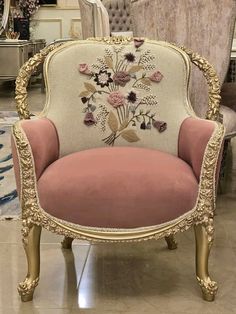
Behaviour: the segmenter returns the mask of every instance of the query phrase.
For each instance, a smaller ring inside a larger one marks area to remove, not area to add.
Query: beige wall
[[[31,22],[31,29],[30,27],[31,34],[31,38],[35,39],[39,39],[41,38],[45,39],[48,44],[56,39],[72,37],[75,38],[82,38],[82,34],[81,25],[79,5],[77,0],[58,0],[58,5],[55,7],[50,7],[42,6],[34,16]]]

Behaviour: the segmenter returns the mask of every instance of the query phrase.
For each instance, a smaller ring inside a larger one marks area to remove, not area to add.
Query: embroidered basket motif
[[[163,78],[162,73],[158,70],[153,62],[155,59],[150,50],[142,50],[143,40],[134,40],[135,52],[124,52],[125,45],[114,46],[105,49],[105,56],[97,58],[97,63],[92,65],[85,64],[79,64],[79,72],[90,77],[84,84],[84,90],[79,94],[82,104],[84,104],[83,113],[85,114],[84,123],[87,126],[94,126],[99,127],[104,134],[109,127],[109,135],[102,138],[102,141],[108,145],[114,146],[116,140],[120,137],[131,143],[141,140],[137,134],[137,129],[144,130],[150,130],[153,128],[157,129],[160,133],[167,129],[167,123],[163,121],[158,120],[154,111],[148,107],[158,105],[157,97],[151,94],[151,85],[160,83]],[[128,92],[123,88],[129,84],[130,88]]]

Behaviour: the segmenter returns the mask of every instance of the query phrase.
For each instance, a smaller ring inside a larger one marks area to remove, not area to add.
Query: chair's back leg
[[[64,237],[63,241],[61,243],[63,249],[71,249],[72,247],[72,243],[74,239],[69,237]]]
[[[169,250],[173,250],[177,248],[177,246],[178,246],[176,241],[174,235],[169,235],[171,236],[165,237],[165,238],[167,245],[167,246]]]
[[[23,219],[22,233],[23,237],[23,243],[27,259],[28,266],[28,270],[27,275],[24,281],[20,283],[18,287],[18,291],[20,295],[23,302],[32,301],[35,288],[38,284],[39,280],[40,266],[40,243],[41,227],[30,223],[29,224]]]
[[[209,238],[207,233],[206,226],[201,224],[202,225],[196,225],[194,226],[195,230],[196,248],[196,272],[197,280],[202,290],[203,298],[204,300],[209,301],[213,301],[215,297],[218,288],[217,287],[217,283],[214,281],[212,281],[209,275],[208,268],[208,261],[211,247],[213,239],[213,237]]]

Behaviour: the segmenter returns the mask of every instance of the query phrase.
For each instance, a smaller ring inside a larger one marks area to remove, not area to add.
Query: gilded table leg
[[[208,272],[208,261],[211,247],[213,240],[213,236],[212,231],[211,229],[211,234],[207,233],[207,229],[208,228],[203,225],[196,225],[195,228],[196,250],[196,272],[197,280],[202,290],[203,298],[204,300],[209,301],[214,301],[215,296],[217,292],[218,287],[216,282],[211,280],[211,279]]]
[[[174,235],[169,235],[171,236],[165,237],[165,239],[169,250],[173,250],[177,248],[177,243],[174,237]]]
[[[64,237],[63,241],[61,243],[63,249],[71,249],[72,247],[72,243],[74,239],[69,237]]]
[[[20,283],[18,287],[18,291],[20,295],[23,302],[32,301],[35,288],[38,284],[39,280],[40,266],[40,243],[41,227],[39,226],[28,223],[26,220],[23,220],[22,235],[23,233],[23,243],[27,259],[28,267],[28,272],[26,277],[24,281]]]

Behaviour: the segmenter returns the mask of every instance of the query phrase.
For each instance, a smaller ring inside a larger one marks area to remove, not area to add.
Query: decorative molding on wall
[[[79,7],[71,6],[72,7],[67,6],[69,7],[62,7],[58,6],[54,7],[50,7],[44,6],[46,7],[42,6],[44,7],[40,7],[40,10],[79,10]]]
[[[40,19],[35,19],[33,20],[35,24],[35,36],[38,37],[44,37],[43,34],[39,34],[42,36],[37,36],[37,32],[40,33],[40,29],[42,33],[42,24],[40,28],[40,23],[46,23],[45,28],[47,28],[47,32],[48,34],[48,29],[49,23],[55,23],[59,24],[59,31],[57,36],[58,38],[62,38],[63,34],[62,29],[62,19],[56,18],[38,18]],[[50,25],[50,30],[53,30],[52,34],[56,34],[56,28]],[[50,42],[54,40],[55,39],[51,40],[50,41]]]
[[[57,7],[60,8],[66,9],[67,8],[74,9],[72,8],[77,9],[79,8],[79,5],[78,0],[58,0],[57,3]]]
[[[73,18],[72,20],[71,18],[71,23],[70,34],[72,38],[75,38],[82,39],[82,35],[81,20],[80,18]]]
[[[82,38],[82,34],[80,18],[80,12],[79,7],[75,8],[70,7],[71,2],[67,2],[68,6],[63,7],[41,7],[35,15],[33,20],[31,22],[31,28],[33,28],[34,37],[35,39],[42,38],[46,39],[47,44],[48,44],[57,39],[74,37],[72,38]],[[59,28],[59,20],[60,22],[60,30]],[[53,20],[55,24],[53,26]],[[46,26],[48,23],[48,29]]]

